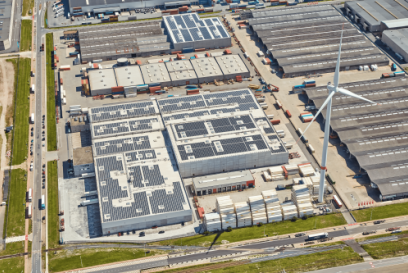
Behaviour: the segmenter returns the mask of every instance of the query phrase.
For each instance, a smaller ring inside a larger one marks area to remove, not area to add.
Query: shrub
[[[292,222],[296,222],[297,220],[298,219],[294,216],[291,220]]]
[[[259,223],[258,224],[259,227],[263,226],[263,223],[261,222]]]
[[[232,227],[228,226],[230,227],[227,227],[227,231],[230,232],[232,231]]]

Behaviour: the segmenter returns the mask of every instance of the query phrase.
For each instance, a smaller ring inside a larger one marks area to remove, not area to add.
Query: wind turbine
[[[377,103],[355,94],[343,88],[338,87],[339,82],[340,62],[341,50],[343,31],[342,29],[337,61],[335,71],[333,85],[329,82],[327,86],[329,93],[327,98],[322,105],[312,120],[303,133],[300,138],[303,136],[324,108],[327,105],[324,135],[323,149],[321,165],[320,178],[319,193],[318,202],[321,203],[323,202],[324,189],[325,175],[327,170],[326,166],[327,162],[327,158],[328,144],[330,132],[330,121],[331,115],[332,97],[337,93],[356,98],[369,102],[373,104],[377,104]]]

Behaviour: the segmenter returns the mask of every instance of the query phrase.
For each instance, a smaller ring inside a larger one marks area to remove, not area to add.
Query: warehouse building
[[[314,12],[328,10],[332,10],[331,6],[329,5],[325,5],[307,6],[304,5],[300,6],[291,6],[287,7],[284,9],[254,9],[244,10],[240,12],[240,17],[242,20],[246,19],[255,18],[267,17],[279,15],[288,15],[309,12]]]
[[[196,74],[190,61],[188,60],[178,60],[180,61],[167,62],[165,63],[170,77],[172,82],[172,86],[180,86],[192,84],[197,84],[198,80]]]
[[[222,81],[224,79],[224,75],[215,59],[211,57],[206,57],[208,58],[202,58],[192,59],[191,62],[192,65],[198,78],[198,82],[201,83],[205,83],[214,82],[214,80],[218,81]]]
[[[118,67],[114,68],[115,71],[115,75],[118,86],[128,87],[132,86],[136,87],[138,85],[143,85],[144,83],[143,77],[139,66],[125,66],[121,67]]]
[[[73,166],[74,176],[77,177],[82,177],[82,175],[87,174],[93,173],[95,172],[92,148],[91,146],[86,146],[88,147],[83,147],[74,149],[73,152]]]
[[[243,61],[240,55],[225,55],[223,56],[215,57],[215,59],[219,66],[224,76],[224,80],[234,79],[235,80],[237,76],[242,76],[242,78],[247,78],[251,75],[246,65]]]
[[[196,196],[209,195],[209,194],[225,192],[233,191],[238,190],[242,190],[246,188],[255,186],[255,180],[252,174],[249,170],[244,170],[240,171],[236,171],[227,173],[223,173],[205,176],[195,177],[192,178],[193,191]]]
[[[13,31],[13,27],[14,27],[13,23],[15,15],[14,16],[15,5],[16,1],[9,0],[8,0],[1,1],[0,6],[1,13],[0,16],[0,50],[5,50],[10,48],[11,46],[12,41],[11,39]]]
[[[267,50],[266,53],[279,64],[283,78],[303,76],[308,76],[313,74],[334,72],[335,68],[341,34],[343,34],[342,44],[344,45],[341,58],[341,70],[350,70],[359,69],[364,66],[376,65],[381,66],[388,65],[389,61],[387,57],[370,43],[355,27],[348,22],[333,8],[328,5],[321,9],[313,9],[316,7],[303,7],[296,13],[289,11],[286,13],[285,9],[280,13],[271,13],[271,11],[259,12],[253,12],[249,21],[250,26],[254,31],[259,40]],[[268,17],[263,17],[267,14],[272,14]]]
[[[118,86],[116,80],[115,74],[113,69],[100,69],[96,70],[89,70],[88,73],[90,87],[91,95],[93,96],[100,95],[104,95],[111,94],[112,92],[112,88],[116,87]]]
[[[195,13],[190,14],[172,15],[163,17],[163,21],[168,34],[172,42],[173,49],[177,51],[181,50],[190,52],[195,49],[204,48],[216,48],[231,47],[231,38],[218,17],[202,19]]]
[[[371,187],[379,189],[379,199],[385,200],[408,197],[408,185],[405,180],[407,176],[405,168],[408,148],[408,132],[406,128],[408,116],[408,104],[407,99],[408,81],[405,76],[391,78],[384,78],[376,80],[355,82],[342,84],[339,86],[363,97],[367,97],[378,104],[365,103],[358,99],[337,94],[333,98],[331,121],[332,130],[336,132],[341,142],[346,146],[349,153],[358,161],[360,168],[366,171],[371,182]],[[321,107],[328,94],[326,85],[313,88],[304,88],[309,100],[313,101],[316,107]],[[322,116],[327,116],[323,110]]]
[[[140,67],[143,77],[145,84],[153,86],[154,85],[158,85],[163,87],[170,86],[171,86],[172,83],[167,69],[164,63],[154,63],[156,64],[151,64],[141,65]]]
[[[381,37],[382,42],[395,52],[401,61],[403,61],[408,62],[408,28],[400,28],[402,29],[385,30],[382,34],[382,39]]]
[[[408,28],[408,18],[404,18],[406,19],[390,20],[382,21],[381,24],[380,28],[382,33],[384,30],[400,29],[403,28]]]
[[[358,24],[362,25],[366,31],[375,32],[381,31],[381,22],[386,21],[393,20],[398,21],[399,19],[403,19],[408,18],[408,2],[405,0],[364,0],[362,1],[346,1],[344,4],[345,9],[347,14],[350,18],[352,20]]]
[[[162,54],[166,54],[170,53],[170,44],[167,40],[167,36],[163,34],[163,30],[160,26],[160,22],[154,21],[148,21],[144,22],[115,24],[82,28],[78,29],[78,34],[82,61],[91,62],[100,61],[115,60],[122,57],[129,58]]]

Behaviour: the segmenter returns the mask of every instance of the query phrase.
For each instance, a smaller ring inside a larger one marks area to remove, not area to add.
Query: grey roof
[[[406,18],[408,17],[408,3],[403,0],[394,1],[396,0],[364,0],[362,1],[354,1],[346,2],[344,6],[349,7],[362,17],[366,21],[371,25],[379,25],[381,21]]]
[[[404,19],[399,19],[387,20],[380,22],[383,24],[389,29],[398,28],[408,27],[408,18],[402,18]]]
[[[341,22],[346,22],[345,18],[339,14],[336,14],[338,15],[323,17],[319,17],[315,18],[315,17],[307,19],[302,19],[290,21],[278,22],[267,23],[261,24],[251,25],[251,28],[255,31],[269,30],[273,29],[278,30],[284,29],[293,28],[304,26],[307,24],[307,26],[318,26],[323,24]]]
[[[13,1],[11,0],[2,0],[4,1],[0,1],[0,41],[4,41],[9,39],[9,37],[11,29],[11,23],[12,5]]]
[[[392,47],[394,51],[399,52],[403,52],[407,53],[408,51],[408,28],[400,28],[402,29],[388,30],[383,31],[382,36],[382,41],[388,41],[384,39],[386,37],[392,41]]]
[[[162,84],[169,83],[171,82],[170,77],[166,67],[164,63],[155,63],[153,64],[149,64],[141,65],[140,67],[143,77],[145,84],[162,83]]]
[[[368,154],[357,156],[357,159],[361,168],[366,169],[364,170],[386,167],[384,166],[389,166],[403,163],[407,162],[408,154],[408,147],[397,149],[392,149],[385,151],[374,153],[372,152]]]
[[[201,78],[209,77],[222,76],[223,74],[219,66],[213,57],[208,57],[206,58],[202,58],[192,59],[191,62],[198,77]]]
[[[273,16],[280,15],[288,15],[302,13],[310,12],[314,12],[328,10],[333,10],[333,7],[330,5],[321,5],[309,6],[303,5],[301,6],[296,7],[290,6],[285,7],[287,8],[279,9],[255,9],[251,10],[252,16],[254,18],[260,18]]]
[[[94,123],[99,122],[111,120],[115,120],[128,118],[145,116],[154,115],[159,113],[156,102],[151,100],[146,101],[141,101],[128,103],[109,105],[91,108],[89,113],[90,121]]]
[[[365,155],[369,153],[373,153],[382,152],[395,149],[402,149],[408,146],[408,134],[402,134],[402,135],[380,138],[369,138],[356,142],[350,142],[352,143],[345,142],[350,153],[355,156]]]
[[[174,44],[189,42],[197,42],[205,40],[210,40],[224,38],[230,38],[230,37],[224,26],[218,18],[212,18],[202,19],[195,13],[189,13],[191,14],[186,14],[163,16],[163,20],[171,39]]]
[[[300,20],[319,17],[325,17],[336,16],[339,14],[334,8],[330,10],[314,12],[309,12],[300,14],[278,15],[269,17],[257,18],[248,19],[249,25],[252,25],[270,23],[283,22],[287,21]]]
[[[204,176],[197,177],[193,177],[192,180],[195,190],[205,189],[209,187],[221,187],[224,185],[236,184],[241,183],[245,183],[254,179],[250,171],[248,170],[242,170],[240,171],[236,171],[225,173],[216,174]]]
[[[408,163],[403,163],[405,164],[400,164],[387,167],[373,169],[371,170],[366,170],[369,176],[371,181],[377,184],[378,186],[383,185],[380,190],[383,195],[387,195],[392,192],[399,193],[404,192],[408,192],[408,178]]]

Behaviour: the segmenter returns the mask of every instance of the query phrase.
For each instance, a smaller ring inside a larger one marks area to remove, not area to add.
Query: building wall
[[[163,6],[166,1],[164,0],[148,0],[150,1],[133,2],[129,2],[110,4],[96,5],[82,6],[82,12],[93,12],[93,10],[99,8],[116,7],[120,7],[120,9],[125,9],[146,8],[159,6]],[[70,12],[73,13],[73,7],[76,7],[72,5],[71,4],[71,0],[70,2]]]
[[[231,38],[220,38],[222,39],[206,40],[193,42],[189,42],[179,43],[173,44],[175,52],[183,49],[184,48],[191,48],[197,49],[202,48],[211,49],[225,47],[230,47],[231,45]]]
[[[363,16],[371,16],[366,13],[367,12],[362,11],[361,13],[355,11],[348,3],[349,2],[345,2],[344,6],[345,6],[347,14],[347,15],[351,18],[353,22],[362,24],[366,30],[372,32],[376,32],[381,30],[380,22],[379,22],[375,25],[371,25],[367,22],[365,21]],[[352,19],[350,16],[351,13],[352,17]]]
[[[122,220],[118,221],[101,223],[103,235],[114,234],[119,232],[123,232],[143,229],[150,228],[154,226],[161,226],[177,224],[185,222],[188,222],[192,220],[192,209],[184,211],[170,212],[159,215],[152,215],[148,216]]]
[[[110,88],[105,88],[107,89],[103,89],[89,90],[91,91],[91,95],[93,96],[100,95],[107,95],[112,93],[112,89]]]
[[[89,173],[94,173],[95,171],[94,165],[92,162],[91,164],[75,165],[74,164],[74,173],[75,177],[81,177],[83,173],[84,174]],[[73,163],[75,164],[75,162]]]
[[[274,154],[269,151],[260,151],[252,153],[247,153],[230,156],[222,156],[200,160],[184,161],[178,160],[180,176],[184,178],[188,177],[199,176],[218,173],[249,169],[258,168],[267,166],[287,164],[288,160],[288,153]]]
[[[223,183],[219,185],[217,185],[206,187],[200,187],[199,189],[195,189],[195,195],[200,196],[207,195],[215,193],[218,193],[232,191],[243,189],[244,189],[251,186],[255,186],[255,180],[250,180],[248,181],[239,181],[231,183]]]
[[[389,35],[391,30],[385,30],[383,33],[381,40],[381,41],[389,47],[395,52],[399,54],[403,57],[406,62],[408,62],[408,48],[402,48],[391,39]]]

